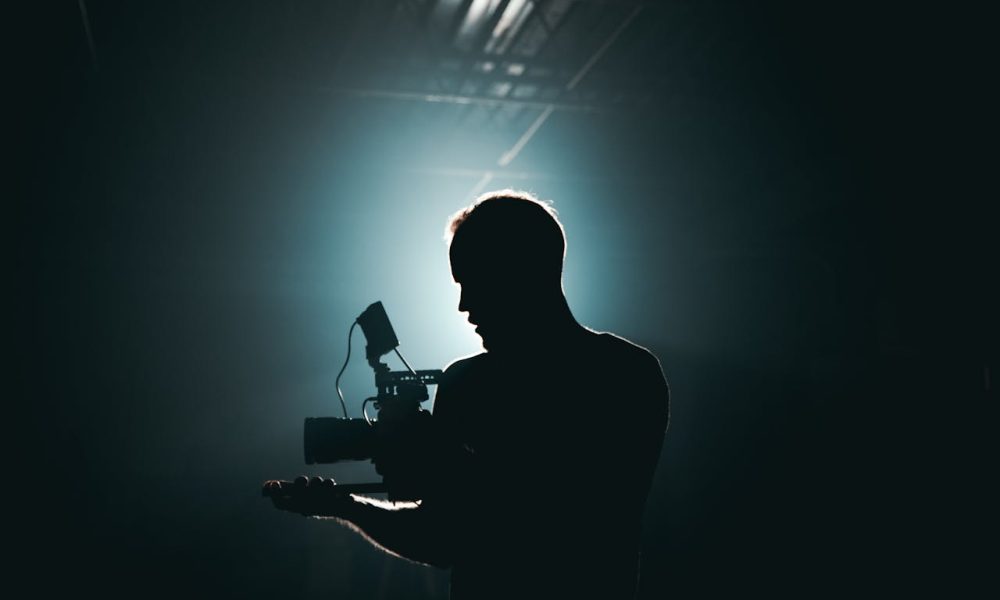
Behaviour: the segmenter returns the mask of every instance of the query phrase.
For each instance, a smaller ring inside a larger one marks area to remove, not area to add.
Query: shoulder
[[[636,386],[641,393],[663,398],[665,403],[669,403],[670,389],[660,361],[650,350],[625,338],[612,333],[604,332],[592,332],[603,347],[601,360],[620,372],[632,374],[632,384]]]
[[[433,407],[433,412],[437,417],[453,418],[457,409],[457,404],[454,399],[462,396],[471,388],[475,388],[486,363],[486,352],[455,359],[444,368],[435,392]]]
[[[438,386],[439,396],[443,391],[446,395],[454,390],[459,390],[468,385],[474,385],[483,376],[489,360],[485,351],[477,354],[455,359],[444,368]]]
[[[485,368],[488,361],[487,352],[480,352],[480,353],[456,359],[449,363],[443,370],[443,378],[442,382],[446,384],[454,384],[468,377]]]
[[[648,410],[649,424],[660,431],[665,430],[669,420],[670,408],[670,388],[659,360],[649,349],[615,334],[604,332],[596,333],[607,350],[612,365],[628,364],[628,371],[633,374],[631,382],[633,392],[638,400],[637,407],[643,407]]]
[[[613,333],[588,330],[593,336],[596,342],[600,347],[600,352],[607,355],[610,360],[623,361],[631,363],[640,369],[658,371],[662,376],[662,366],[659,360],[650,350],[623,337]]]

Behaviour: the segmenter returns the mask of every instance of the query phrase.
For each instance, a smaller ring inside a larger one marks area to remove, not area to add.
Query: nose
[[[460,313],[467,313],[467,320],[474,325],[478,324],[478,320],[481,310],[481,301],[479,296],[466,285],[461,287],[458,309]]]
[[[458,312],[469,312],[468,299],[468,293],[464,286],[460,286],[460,295],[458,307]]]

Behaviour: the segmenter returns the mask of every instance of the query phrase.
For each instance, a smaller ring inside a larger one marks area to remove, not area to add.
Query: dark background
[[[645,517],[641,597],[710,597],[750,592],[792,597],[880,595],[931,589],[953,595],[978,590],[975,574],[986,565],[987,433],[995,414],[997,365],[996,273],[986,176],[997,155],[988,149],[986,17],[947,7],[653,2],[624,30],[607,55],[620,69],[594,67],[593,91],[566,100],[599,102],[615,86],[647,84],[651,91],[618,111],[556,113],[506,171],[494,162],[533,118],[530,114],[483,138],[468,121],[453,120],[449,130],[475,151],[434,154],[441,123],[392,101],[329,93],[343,79],[374,67],[364,49],[393,40],[359,41],[356,3],[87,3],[92,54],[77,2],[60,2],[13,20],[15,180],[9,225],[14,278],[8,465],[8,520],[18,573],[39,593],[97,590],[110,596],[447,597],[447,574],[387,558],[344,529],[277,512],[257,493],[261,480],[308,472],[299,455],[301,417],[335,413],[332,386],[350,320],[374,298],[402,308],[390,315],[425,369],[454,357],[435,354],[434,326],[417,327],[422,311],[453,314],[421,291],[448,281],[415,277],[407,240],[439,239],[447,215],[467,202],[481,171],[495,172],[493,187],[529,187],[556,201],[569,235],[570,257],[581,321],[643,343],[660,357],[673,390],[673,419]],[[595,23],[620,22],[632,3],[592,3],[571,8]],[[614,473],[597,473],[566,497],[614,480]],[[558,418],[558,411],[512,404],[528,418]],[[608,399],[615,418],[628,418],[628,399]],[[581,64],[591,53],[566,51],[566,62]],[[359,368],[355,396],[368,384]],[[365,481],[363,466],[343,471]]]

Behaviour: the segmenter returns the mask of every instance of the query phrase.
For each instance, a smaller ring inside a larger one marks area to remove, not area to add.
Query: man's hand
[[[338,490],[333,479],[298,477],[294,482],[275,480],[265,482],[263,493],[271,498],[276,508],[308,516],[327,516],[347,518],[355,504],[354,498]]]

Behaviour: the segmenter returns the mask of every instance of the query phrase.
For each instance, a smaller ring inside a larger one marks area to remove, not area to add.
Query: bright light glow
[[[511,41],[523,25],[533,9],[535,3],[525,0],[512,0],[508,5],[493,31],[485,49],[487,53],[503,54]]]
[[[500,0],[473,0],[463,21],[458,33],[458,40],[465,41],[472,36],[479,30],[486,18],[494,12],[499,4]]]
[[[492,39],[499,39],[511,28],[522,9],[527,4],[527,0],[511,0],[492,33]]]

